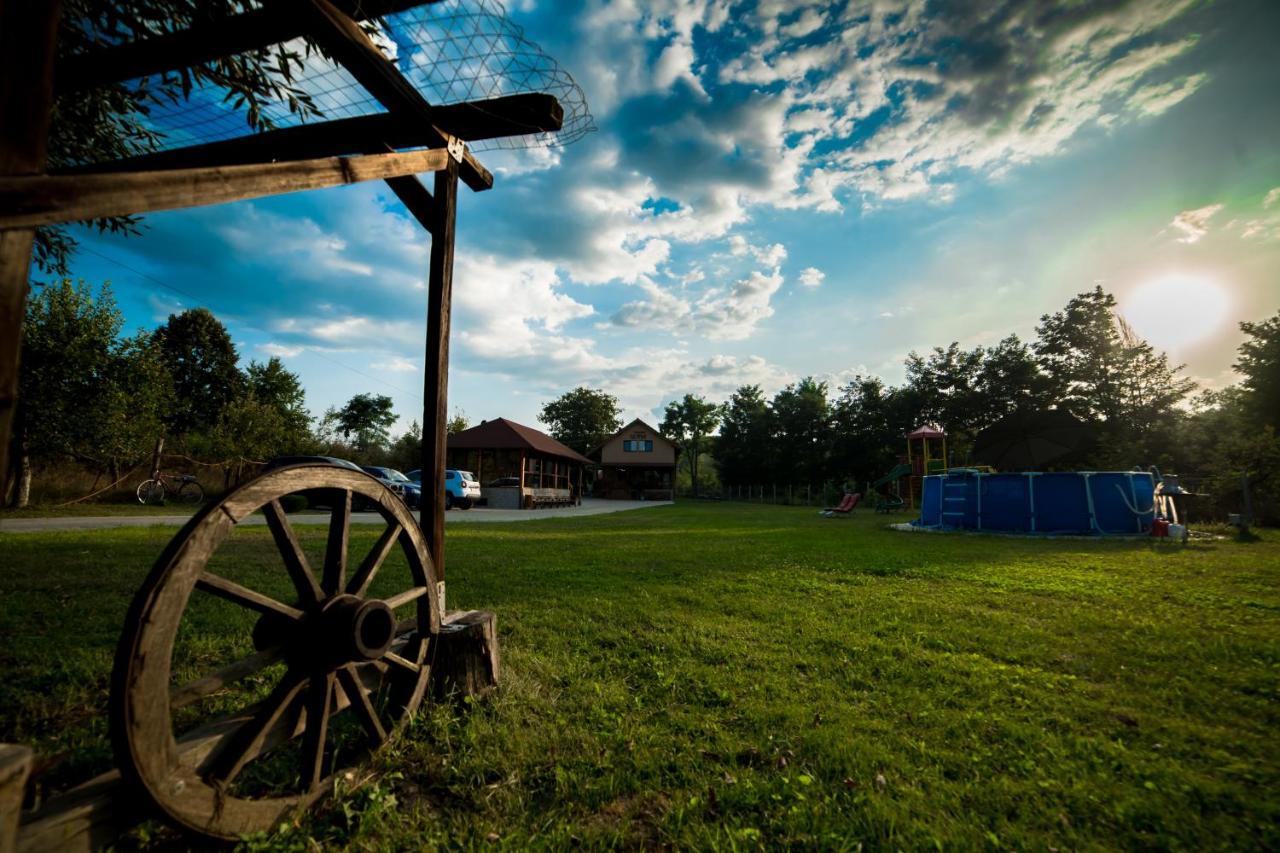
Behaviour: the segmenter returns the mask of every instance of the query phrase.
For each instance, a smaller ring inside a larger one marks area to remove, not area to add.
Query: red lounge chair
[[[838,506],[826,508],[820,511],[820,515],[830,518],[839,517],[847,517],[852,515],[861,498],[861,493],[855,493],[845,495]]]

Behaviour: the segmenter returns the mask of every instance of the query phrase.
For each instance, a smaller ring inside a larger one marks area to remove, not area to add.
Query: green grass
[[[1269,531],[1253,543],[1046,540],[891,533],[881,515],[826,521],[807,509],[686,504],[615,515],[507,524],[451,526],[447,537],[450,606],[496,610],[506,670],[498,695],[468,707],[434,706],[376,760],[377,777],[293,826],[251,841],[252,846],[304,849],[310,844],[376,849],[480,845],[491,839],[514,847],[610,846],[892,848],[1276,848],[1280,818],[1280,538]],[[0,739],[28,742],[64,759],[47,775],[53,784],[93,773],[109,762],[103,720],[113,643],[130,597],[172,529],[0,535],[0,664]],[[268,533],[261,528],[239,531],[227,561],[269,587]],[[232,615],[207,622],[211,647],[244,645],[244,626]],[[353,553],[368,547],[376,531],[354,529]],[[324,528],[299,528],[309,547],[320,548]]]

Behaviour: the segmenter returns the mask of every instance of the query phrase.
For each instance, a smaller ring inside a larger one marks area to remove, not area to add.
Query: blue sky
[[[1239,320],[1262,319],[1280,308],[1280,65],[1274,61],[1280,4],[1266,0],[1039,3],[929,2],[638,2],[519,3],[508,16],[578,79],[600,130],[565,148],[483,152],[481,159],[498,175],[493,191],[460,196],[449,404],[472,420],[504,416],[533,425],[542,403],[582,383],[618,395],[627,415],[656,419],[666,402],[689,391],[724,400],[739,384],[759,383],[769,392],[808,374],[839,384],[860,372],[899,382],[906,353],[948,343],[990,344],[1012,332],[1029,339],[1040,316],[1098,282],[1116,294],[1128,319],[1208,387],[1229,383]],[[83,235],[73,274],[92,282],[110,280],[130,326],[153,326],[174,310],[205,304],[226,322],[246,361],[276,354],[301,375],[314,413],[364,391],[391,395],[404,424],[420,415],[428,238],[380,183],[148,216],[143,237]]]

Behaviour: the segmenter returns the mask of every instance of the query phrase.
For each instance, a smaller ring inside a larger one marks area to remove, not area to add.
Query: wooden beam
[[[448,146],[455,141],[451,135],[435,126],[432,107],[421,94],[380,51],[352,18],[328,0],[292,0],[300,19],[306,22],[309,34],[391,113],[422,122],[432,128],[435,136],[430,143]],[[493,177],[463,144],[461,154],[462,167],[459,173],[462,180],[475,192],[492,188]]]
[[[439,579],[444,581],[444,551],[445,503],[443,494],[447,446],[447,396],[452,278],[459,165],[451,161],[447,169],[436,172],[434,194],[435,227],[431,230],[432,236],[429,269],[426,343],[424,357],[424,402],[421,457],[422,483],[420,526]]]
[[[408,211],[432,235],[436,226],[435,204],[431,194],[416,176],[406,176],[386,179],[386,184],[396,195]]]
[[[147,154],[106,163],[67,169],[64,173],[106,172],[233,165],[367,153],[427,146],[435,135],[431,125],[390,112],[370,115],[295,126],[226,140]],[[554,96],[532,93],[430,108],[437,127],[466,141],[557,130],[562,127],[563,111]]]
[[[143,172],[65,176],[0,177],[0,229],[28,228],[42,225],[220,203],[442,170],[453,159],[443,148],[418,151],[237,166]]]
[[[272,4],[236,15],[194,24],[187,29],[63,58],[56,70],[56,87],[59,94],[98,87],[205,63],[224,57],[288,41],[305,35],[304,25],[286,5]],[[386,15],[440,0],[337,0],[342,11],[357,21]]]
[[[45,167],[49,118],[51,114],[53,68],[60,8],[59,0],[0,0],[0,176],[23,176],[41,173]],[[0,502],[10,476],[9,455],[19,384],[21,343],[34,231],[29,228],[0,232]]]

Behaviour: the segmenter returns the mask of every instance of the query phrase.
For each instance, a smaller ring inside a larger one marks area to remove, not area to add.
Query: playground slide
[[[872,489],[877,490],[884,485],[895,481],[912,473],[912,465],[905,463],[901,463],[895,467],[884,476],[872,483]]]

